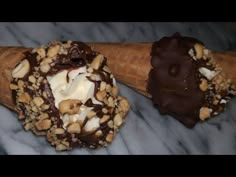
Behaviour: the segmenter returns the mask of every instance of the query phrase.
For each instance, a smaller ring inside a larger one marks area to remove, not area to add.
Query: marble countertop
[[[4,107],[0,106],[0,154],[236,154],[236,111],[233,110],[236,106],[236,99],[233,99],[227,107],[227,111],[203,124],[199,124],[192,129],[185,128],[184,126],[170,116],[161,116],[156,108],[154,108],[151,101],[121,83],[117,83],[119,84],[122,95],[128,98],[131,104],[131,109],[127,117],[125,125],[121,129],[114,141],[110,146],[98,150],[78,149],[68,152],[57,153],[47,142],[44,137],[36,137],[30,132],[25,132],[17,118],[16,114],[10,111]],[[159,39],[164,36],[179,32],[185,35],[196,37],[203,41],[207,47],[213,50],[236,50],[236,23],[122,23],[117,23],[0,23],[0,46],[19,46],[34,47],[47,43],[52,40],[68,40],[68,39],[86,42],[151,42]]]

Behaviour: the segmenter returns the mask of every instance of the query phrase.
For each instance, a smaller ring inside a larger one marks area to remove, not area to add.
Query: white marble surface
[[[203,124],[199,124],[193,129],[188,129],[174,119],[169,116],[160,116],[159,112],[152,105],[151,101],[123,85],[119,83],[121,94],[129,99],[131,106],[126,122],[112,144],[107,148],[103,148],[98,150],[78,149],[68,152],[56,153],[43,137],[36,137],[32,133],[24,131],[20,123],[17,119],[16,114],[0,106],[0,154],[236,154],[236,111],[233,110],[236,106],[236,99],[233,99],[227,108],[227,111],[215,118],[210,120]],[[67,39],[89,42],[142,42],[155,41],[166,35],[170,35],[177,31],[185,35],[194,36],[205,42],[207,47],[214,50],[236,50],[236,23],[0,23],[0,45],[3,46],[21,46],[33,47],[47,43],[52,40],[69,40]]]

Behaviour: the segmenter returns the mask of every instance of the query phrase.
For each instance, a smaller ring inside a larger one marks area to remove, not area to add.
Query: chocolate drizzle
[[[76,42],[72,42],[72,47],[68,50],[68,54],[62,54],[58,55],[56,60],[55,61],[55,65],[48,73],[48,75],[53,75],[62,70],[66,70],[65,69],[69,70],[76,69],[76,68],[86,66],[86,64],[91,62],[92,60],[98,53],[91,50],[91,48],[90,48],[83,43]]]

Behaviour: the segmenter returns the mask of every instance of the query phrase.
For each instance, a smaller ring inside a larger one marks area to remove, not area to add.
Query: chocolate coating
[[[45,54],[40,59],[40,51],[37,49],[25,53],[25,60],[28,60],[30,67],[28,72],[22,79],[14,78],[11,84],[18,85],[17,89],[12,91],[12,95],[16,105],[16,107],[21,116],[22,122],[26,130],[32,130],[37,135],[46,135],[48,140],[58,151],[65,150],[69,150],[75,147],[99,148],[107,145],[107,143],[111,143],[116,132],[123,122],[124,117],[127,112],[121,104],[121,100],[129,105],[125,98],[112,93],[112,89],[116,89],[116,85],[112,83],[114,78],[112,73],[105,71],[104,67],[107,67],[105,56],[98,68],[92,68],[92,64],[99,54],[84,43],[76,42],[67,43],[58,41],[58,42],[49,44],[46,48],[43,49],[45,53],[49,53],[49,49],[53,49],[56,45],[60,47],[58,51],[53,57]],[[98,100],[98,92],[100,92],[101,82],[105,82],[105,87],[103,91],[105,94],[103,100],[99,100],[100,104],[94,104],[91,98],[86,101],[82,106],[89,107],[96,114],[91,117],[86,114],[84,120],[72,121],[68,123],[68,125],[64,126],[63,118],[64,114],[55,106],[55,99],[50,85],[47,79],[47,76],[52,76],[64,70],[68,70],[67,77],[67,82],[69,82],[69,72],[80,67],[85,67],[87,73],[92,73],[86,77],[91,82],[93,82],[95,87],[94,91],[93,98]],[[88,129],[86,128],[87,122],[94,118],[99,119],[99,127]],[[51,62],[47,64],[51,67],[46,71],[39,66],[45,65],[46,60]],[[77,132],[68,130],[70,125],[77,125]],[[120,121],[115,120],[115,116],[120,116]],[[96,75],[98,79],[91,78]],[[18,86],[20,81],[22,86]],[[109,85],[111,90],[107,89]],[[88,71],[89,68],[93,70]]]
[[[212,70],[212,66],[206,63],[211,59],[200,59],[198,60],[193,58],[189,53],[190,49],[194,49],[194,45],[197,43],[204,45],[202,42],[194,38],[188,37],[183,37],[178,33],[177,33],[170,37],[165,37],[158,41],[153,44],[151,54],[151,62],[152,68],[149,74],[148,86],[147,90],[152,96],[152,100],[156,108],[157,107],[161,114],[167,114],[171,115],[181,122],[187,127],[191,128],[200,120],[199,115],[199,111],[203,106],[209,107],[214,111],[222,112],[223,110],[210,105],[210,102],[214,99],[214,95],[218,94],[214,89],[203,92],[199,87],[202,78],[206,79],[199,71],[199,67],[204,67]],[[220,95],[223,97],[227,97],[228,93],[226,92]],[[211,81],[208,81],[208,84],[211,84]],[[196,51],[193,50],[196,54]]]

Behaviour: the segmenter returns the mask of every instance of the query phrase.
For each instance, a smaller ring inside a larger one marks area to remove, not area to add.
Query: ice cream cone
[[[19,47],[0,47],[0,70],[1,74],[0,79],[0,104],[1,104],[9,108],[10,109],[15,110],[15,108],[12,97],[12,94],[9,86],[12,79],[11,72],[13,69],[19,62],[24,56],[24,52],[25,52],[30,49]]]
[[[150,97],[150,95],[147,91],[147,83],[149,72],[152,68],[151,63],[151,53],[152,43],[126,43],[128,44],[120,43],[90,43],[89,45],[93,47],[97,51],[101,53],[108,58],[107,59],[108,65],[114,75],[118,80],[127,85],[131,87],[140,93],[146,96]],[[228,51],[226,52],[212,52],[213,57],[219,65],[224,71],[228,78],[232,80],[233,84],[236,85],[236,76],[235,72],[236,66],[236,52]]]
[[[87,43],[97,51],[103,54],[107,59],[108,65],[114,75],[116,79],[127,85],[144,95],[150,97],[150,95],[147,91],[147,84],[148,76],[149,72],[152,67],[150,62],[151,58],[150,53],[151,53],[152,43]],[[11,92],[9,86],[12,79],[11,72],[14,68],[24,56],[24,52],[30,50],[29,48],[17,47],[0,47],[0,70],[1,74],[0,81],[0,104],[4,105],[10,109],[15,110]],[[226,74],[232,81],[236,86],[236,76],[235,72],[236,64],[236,52],[226,51],[228,52],[212,52],[212,54],[217,63],[221,66]]]

